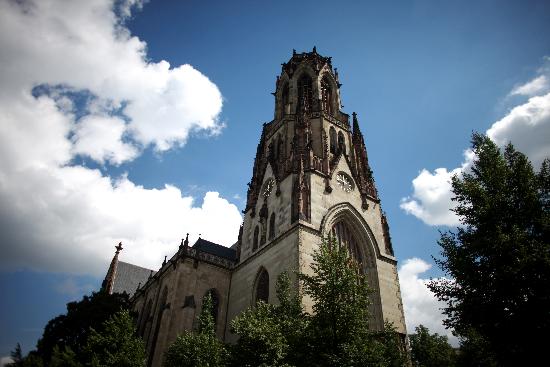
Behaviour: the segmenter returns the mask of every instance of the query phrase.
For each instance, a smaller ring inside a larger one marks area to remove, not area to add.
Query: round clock
[[[337,180],[338,185],[342,190],[346,192],[350,192],[354,189],[353,180],[347,174],[343,172],[339,172],[336,177],[336,182]]]
[[[275,184],[275,181],[271,178],[265,182],[262,195],[263,193],[264,198],[268,198],[271,193]]]

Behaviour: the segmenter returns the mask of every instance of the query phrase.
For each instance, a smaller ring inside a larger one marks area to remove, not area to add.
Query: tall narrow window
[[[329,131],[330,149],[330,153],[335,154],[336,154],[337,148],[337,141],[336,132],[334,127],[330,127]]]
[[[283,150],[283,144],[280,133],[278,136],[277,143],[277,158],[279,158],[284,155]]]
[[[288,82],[283,88],[281,99],[282,109],[282,115],[284,116],[289,113],[289,106],[288,108],[289,100],[289,91]]]
[[[139,334],[140,336],[144,336],[146,326],[151,316],[152,301],[153,300],[149,299],[142,313],[141,318],[139,330]]]
[[[253,240],[253,251],[255,251],[258,247],[259,228],[260,227],[256,226],[254,231]]]
[[[340,246],[346,246],[351,255],[354,259],[360,263],[362,263],[363,259],[358,241],[355,238],[348,226],[342,221],[340,221],[333,225],[331,232],[331,235],[336,241]]]
[[[322,104],[323,110],[329,114],[333,114],[332,105],[332,93],[331,89],[330,84],[326,76],[322,78],[321,84]]]
[[[312,88],[312,81],[310,77],[304,74],[298,81],[298,102],[299,108],[298,112],[304,107],[311,111],[312,105],[312,95],[313,97]]]
[[[270,218],[269,225],[269,240],[271,240],[274,238],[275,234],[275,215],[276,214],[272,213]]]
[[[210,295],[212,302],[212,308],[211,312],[214,322],[215,330],[217,324],[219,309],[219,298],[217,290],[214,288],[210,288],[206,293],[203,298],[203,302],[207,295]]]
[[[256,281],[255,298],[255,302],[264,301],[262,302],[268,303],[269,299],[269,275],[267,271],[263,267],[258,276]]]
[[[344,136],[342,132],[339,132],[338,135],[338,151],[344,154],[346,154],[346,149],[345,140]]]

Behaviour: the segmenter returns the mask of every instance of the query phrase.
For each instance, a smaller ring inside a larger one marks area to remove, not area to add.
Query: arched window
[[[151,350],[149,354],[150,358],[154,355],[162,320],[163,318],[164,312],[169,306],[167,303],[167,298],[168,290],[166,285],[163,290],[162,295],[159,302],[157,306],[157,318],[151,346]]]
[[[323,110],[329,114],[333,114],[332,105],[332,93],[329,81],[326,76],[322,79],[321,83],[322,105]]]
[[[337,140],[336,131],[334,127],[330,127],[329,131],[330,149],[330,153],[335,154],[336,154],[337,150]]]
[[[344,221],[339,221],[333,225],[331,231],[331,235],[336,241],[340,246],[346,246],[352,257],[360,264],[362,263],[363,259],[359,244],[355,237],[347,225]]]
[[[255,251],[258,247],[259,228],[260,227],[256,226],[254,231],[253,240],[253,251]]]
[[[149,299],[142,313],[138,332],[140,336],[144,335],[146,325],[151,315],[150,316],[152,305],[152,301],[153,300]]]
[[[283,154],[283,144],[280,133],[278,136],[277,143],[277,158],[280,158]]]
[[[283,88],[282,94],[281,97],[282,112],[282,116],[285,116],[289,111],[288,105],[289,103],[289,91],[288,82]]]
[[[312,80],[308,75],[304,74],[298,81],[298,102],[299,108],[298,112],[304,107],[311,111],[312,103],[312,95],[313,97],[312,88]],[[305,106],[302,104],[305,103]]]
[[[343,133],[340,131],[338,134],[338,151],[344,154],[346,154],[346,150],[345,139]]]
[[[214,322],[215,330],[217,324],[219,308],[219,298],[217,290],[214,288],[210,288],[205,294],[203,298],[203,303],[204,305],[204,300],[208,294],[209,295],[210,295],[212,302],[212,308],[211,312]]]
[[[275,234],[275,215],[276,214],[272,213],[270,218],[269,225],[269,240],[271,240],[274,238]]]
[[[257,277],[255,291],[255,300],[254,298],[255,303],[261,301],[268,303],[269,299],[269,275],[265,268],[262,268]]]

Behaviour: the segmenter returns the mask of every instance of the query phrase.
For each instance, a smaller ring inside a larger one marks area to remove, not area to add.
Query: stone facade
[[[275,283],[277,276],[285,270],[309,273],[313,255],[323,236],[331,235],[348,247],[366,275],[373,290],[371,328],[381,329],[385,320],[393,322],[399,332],[406,335],[406,330],[397,271],[397,262],[393,254],[388,224],[382,209],[368,160],[365,144],[355,112],[352,118],[340,110],[340,87],[337,70],[332,67],[331,59],[317,54],[315,47],[312,52],[294,53],[291,59],[282,65],[282,71],[276,82],[274,120],[264,124],[249,185],[243,224],[240,230],[238,242],[231,248],[234,253],[226,252],[201,239],[192,247],[183,242],[178,252],[140,287],[133,297],[134,308],[138,313],[138,327],[151,355],[150,366],[160,366],[163,352],[181,331],[193,329],[196,317],[200,311],[203,296],[209,291],[216,295],[217,335],[225,341],[234,342],[236,338],[229,329],[228,322],[259,299],[276,302]],[[312,310],[311,300],[305,298],[303,302],[307,312]]]

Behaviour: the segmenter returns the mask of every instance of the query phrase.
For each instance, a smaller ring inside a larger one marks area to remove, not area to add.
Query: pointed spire
[[[312,50],[313,53],[317,53],[317,50],[315,45],[313,48],[313,52]]]
[[[353,134],[360,133],[358,121],[356,112],[354,112],[352,113],[353,123]]]
[[[167,262],[167,257],[165,254],[164,260],[162,264],[162,266],[165,266]]]
[[[189,239],[188,236],[189,238],[189,233],[187,233],[186,236],[184,243],[184,247],[188,247],[189,243]]]
[[[119,244],[115,247],[116,251],[104,280],[102,284],[102,290],[107,292],[108,294],[112,294],[118,263],[118,256],[123,248],[120,241]]]
[[[364,141],[363,136],[360,130],[360,129],[356,112],[353,112],[352,115],[353,121],[353,125],[352,140],[354,144],[364,145]]]

